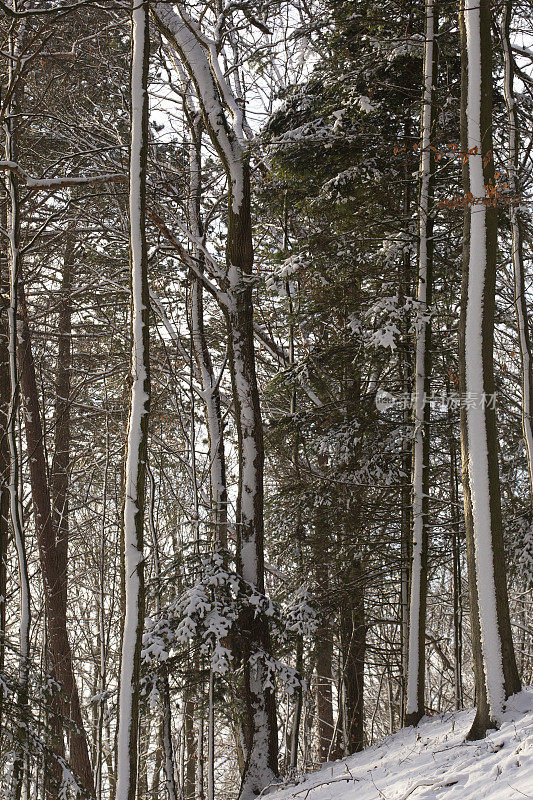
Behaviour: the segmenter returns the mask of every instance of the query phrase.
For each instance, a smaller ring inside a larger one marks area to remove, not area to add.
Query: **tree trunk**
[[[223,426],[220,393],[213,366],[205,332],[204,321],[203,286],[201,281],[191,272],[191,334],[195,358],[202,386],[202,395],[206,410],[206,416],[209,444],[210,482],[212,512],[213,542],[223,548],[227,548],[227,489]],[[201,158],[203,121],[201,117],[188,109],[192,139],[189,158],[189,223],[192,233],[199,241],[203,235],[203,226],[201,216],[202,169]],[[195,248],[198,265],[204,265],[204,256],[201,248]]]
[[[402,413],[404,433],[402,448],[401,466],[403,475],[400,496],[401,509],[400,516],[400,628],[401,699],[400,703],[402,720],[405,712],[405,699],[407,672],[409,623],[409,580],[411,556],[411,484],[410,479],[412,456],[408,433],[410,426],[410,406],[405,401]],[[402,339],[399,349],[398,360],[400,388],[404,401],[412,396],[412,390],[410,322],[407,318],[401,326]],[[411,215],[411,193],[412,195],[410,157],[411,139],[410,120],[406,119],[404,129],[405,151],[403,169],[404,190],[402,204],[402,211],[406,233],[410,235],[409,227]],[[411,297],[411,256],[409,248],[405,248],[399,265],[398,286],[399,305],[405,302],[406,297]]]
[[[315,520],[315,527],[311,542],[315,572],[316,593],[321,605],[318,623],[314,633],[314,645],[316,669],[316,710],[318,741],[318,756],[320,763],[339,756],[337,741],[333,742],[335,733],[332,690],[333,678],[333,631],[329,612],[325,606],[330,598],[329,554],[331,549],[329,545],[329,528],[322,512],[317,512]]]
[[[340,615],[340,624],[343,676],[345,695],[345,720],[347,755],[361,751],[364,746],[364,674],[366,639],[366,628],[364,614],[363,574],[360,561],[354,560],[343,582],[349,592],[341,606]]]
[[[504,57],[504,91],[508,120],[508,131],[507,180],[511,198],[509,207],[512,244],[512,259],[514,279],[515,305],[521,365],[522,411],[522,425],[528,465],[530,489],[530,499],[533,504],[533,429],[532,425],[533,399],[532,350],[528,316],[523,255],[523,226],[520,210],[521,187],[519,174],[520,160],[520,134],[517,104],[514,89],[514,62],[510,38],[510,27],[512,15],[512,0],[505,0],[501,26],[501,34]]]
[[[10,395],[9,344],[8,302],[9,288],[7,251],[4,241],[0,246],[0,675],[4,672],[5,655],[6,596],[7,590],[7,555],[10,503],[9,499],[10,471],[10,463],[8,430]],[[7,205],[3,202],[0,207],[0,226],[7,231]],[[0,736],[2,735],[3,721],[4,686],[0,681]]]
[[[18,695],[21,717],[26,714],[28,699],[31,612],[30,603],[30,589],[23,520],[19,471],[19,450],[16,432],[20,392],[20,376],[17,369],[18,309],[20,270],[20,203],[18,177],[9,172],[6,176],[7,228],[9,247],[9,293],[8,326],[9,400],[7,411],[7,437],[9,453],[9,504],[10,516],[17,554],[20,590],[19,647],[19,678],[20,686]],[[16,741],[15,754],[12,770],[12,790],[15,800],[19,800],[22,789],[27,740],[25,719],[15,734]],[[5,150],[6,160],[16,160],[18,155],[16,128],[11,117],[5,126],[6,138]],[[10,54],[16,55],[17,46],[11,35],[9,41]],[[17,109],[18,92],[15,92],[10,111],[14,114]],[[13,68],[14,60],[10,60],[10,72]]]
[[[62,265],[62,276],[57,328],[58,332],[58,350],[55,395],[54,450],[50,482],[50,488],[58,575],[62,585],[59,589],[61,597],[61,613],[66,620],[67,614],[69,505],[70,433],[71,339],[71,273],[74,255],[75,237],[70,225],[66,237],[66,241]],[[57,755],[65,757],[62,716],[69,716],[69,709],[65,708],[61,697],[54,693],[48,724],[53,747]],[[46,796],[53,800],[57,793],[57,784],[61,781],[62,770],[56,759],[51,758],[45,788]]]
[[[510,625],[504,557],[495,409],[493,405],[494,393],[493,355],[497,232],[497,211],[487,187],[494,187],[494,167],[492,146],[491,37],[489,0],[462,0],[460,19],[462,69],[461,128],[463,159],[463,183],[465,198],[462,297],[459,348],[460,384],[463,401],[461,408],[461,439],[473,657],[477,703],[477,713],[469,735],[471,739],[483,737],[488,728],[500,723],[506,698],[520,689]]]
[[[418,257],[418,313],[423,315],[418,325],[415,356],[414,401],[412,528],[412,555],[410,577],[408,656],[405,719],[405,725],[417,724],[425,712],[425,640],[427,593],[428,524],[430,473],[430,418],[431,324],[427,316],[432,300],[433,250],[433,219],[432,215],[434,163],[430,149],[434,124],[435,108],[434,96],[437,70],[436,40],[438,23],[433,0],[426,0],[425,24],[424,79],[421,120],[421,154],[419,172]]]
[[[265,593],[263,540],[264,534],[263,508],[264,504],[263,476],[264,460],[263,429],[255,365],[252,293],[250,279],[253,260],[249,168],[243,161],[242,196],[238,211],[234,210],[233,190],[230,194],[226,256],[227,263],[229,307],[225,310],[229,342],[229,359],[238,443],[239,471],[236,514],[237,552],[237,570],[247,582],[261,593]],[[261,655],[271,653],[270,633],[267,621],[249,609],[240,626],[245,633],[241,641],[244,671],[244,681],[246,762],[240,793],[241,800],[259,794],[278,774],[278,750],[275,693],[266,687],[266,668]]]
[[[121,647],[117,749],[117,777],[116,800],[135,800],[137,784],[138,734],[140,664],[145,602],[144,591],[143,536],[150,386],[149,353],[149,314],[148,263],[146,233],[146,180],[148,145],[148,107],[149,31],[148,0],[132,0],[131,22],[132,26],[130,160],[129,169],[130,259],[130,328],[131,342],[130,407],[126,447],[123,518],[123,575],[125,590],[125,614]]]
[[[229,346],[229,361],[238,444],[239,472],[236,503],[237,569],[243,578],[261,593],[265,591],[264,574],[263,468],[264,462],[263,431],[255,364],[251,276],[253,257],[250,199],[250,171],[243,143],[243,120],[238,101],[232,104],[233,123],[231,125],[225,111],[230,90],[221,95],[220,82],[216,75],[218,54],[211,47],[208,56],[204,48],[205,42],[182,6],[179,16],[168,4],[159,2],[152,5],[152,11],[162,32],[176,49],[194,84],[206,130],[226,172],[229,186],[225,276],[219,276],[222,292],[217,295],[226,320]],[[266,620],[249,609],[240,622],[244,685],[243,690],[245,711],[243,720],[246,757],[239,798],[245,800],[262,792],[278,775],[278,750],[275,693],[266,687],[266,666],[263,656],[271,651],[269,626]]]
[[[197,742],[194,733],[194,718],[196,705],[194,701],[190,696],[190,690],[186,690],[183,707],[184,721],[185,766],[183,783],[185,800],[194,800],[196,788],[196,778],[198,754]]]
[[[58,351],[55,396],[54,445],[50,484],[53,517],[56,534],[56,552],[59,571],[63,578],[62,597],[65,616],[67,604],[67,573],[68,551],[69,511],[70,426],[70,398],[71,376],[71,324],[72,312],[71,289],[71,273],[74,259],[75,237],[73,230],[68,229],[62,267],[62,278],[60,294],[60,302],[57,327],[58,335]]]
[[[56,531],[54,525],[44,451],[40,407],[24,288],[20,281],[19,288],[20,322],[18,341],[18,352],[21,388],[24,401],[24,414],[27,448],[31,456],[29,463],[34,514],[45,593],[48,645],[55,677],[61,685],[63,694],[66,699],[66,709],[73,724],[69,734],[70,762],[86,791],[92,796],[94,792],[94,787],[87,740],[84,729],[78,692],[74,676],[71,651],[67,632],[65,610],[65,574],[61,570],[61,561],[56,550]]]
[[[462,624],[463,614],[461,602],[462,592],[461,553],[461,544],[459,510],[458,504],[459,500],[457,470],[457,456],[451,410],[449,407],[447,412],[449,431],[449,454],[450,458],[449,473],[449,486],[452,550],[453,615],[454,647],[454,684],[455,704],[456,710],[461,710],[463,706],[462,645]],[[449,385],[447,380],[447,394],[450,394]]]

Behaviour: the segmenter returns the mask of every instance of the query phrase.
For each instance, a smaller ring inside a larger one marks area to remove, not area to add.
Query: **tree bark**
[[[70,762],[84,789],[92,796],[94,792],[94,787],[87,740],[85,734],[78,692],[74,676],[71,651],[67,631],[65,611],[65,580],[64,565],[56,550],[56,532],[53,519],[50,493],[48,485],[39,399],[24,288],[22,280],[19,284],[19,298],[20,314],[18,344],[21,389],[24,402],[24,418],[32,494],[34,514],[45,593],[48,645],[55,677],[61,685],[72,727],[69,732]]]
[[[8,432],[10,397],[9,342],[9,325],[8,320],[9,300],[9,287],[7,247],[3,240],[0,247],[0,674],[4,672],[5,654],[7,571],[7,554],[10,504],[9,495],[10,473],[10,462]],[[7,231],[7,198],[2,198],[0,209],[0,226]],[[0,736],[3,727],[4,684],[0,684]]]
[[[56,540],[55,546],[58,572],[62,585],[59,590],[61,595],[62,615],[67,618],[68,563],[69,497],[70,437],[71,339],[71,276],[75,246],[75,236],[71,225],[68,226],[62,265],[62,275],[57,327],[58,333],[58,349],[55,394],[54,445],[50,483],[53,524]],[[60,695],[54,694],[52,698],[52,710],[48,722],[50,735],[57,755],[65,757],[62,716],[69,716],[69,709],[65,708]],[[57,759],[51,759],[45,782],[45,795],[52,800],[57,792],[57,784],[61,781],[62,771]]]
[[[222,412],[219,387],[215,375],[204,326],[204,313],[203,286],[200,279],[191,272],[191,334],[195,358],[201,382],[203,400],[205,405],[209,444],[210,483],[212,510],[213,542],[225,549],[228,543],[227,492],[226,469]],[[192,234],[200,241],[203,236],[203,225],[201,215],[202,169],[201,155],[203,122],[202,117],[190,109],[186,109],[192,138],[190,146],[189,165],[189,223]],[[204,266],[204,256],[201,248],[196,248],[195,254],[199,265]]]
[[[198,744],[194,732],[194,718],[196,706],[195,702],[190,696],[190,690],[187,690],[186,698],[184,700],[184,723],[185,755],[184,794],[185,800],[194,800],[196,788],[196,780],[198,753]]]
[[[532,425],[533,403],[533,388],[532,353],[526,294],[525,275],[523,253],[523,223],[520,210],[521,183],[519,174],[520,162],[520,131],[516,96],[514,90],[514,59],[511,46],[510,29],[512,14],[512,0],[505,0],[500,29],[504,56],[504,91],[508,121],[507,181],[511,197],[509,206],[512,249],[512,260],[514,279],[514,298],[521,365],[522,415],[522,426],[528,466],[530,489],[530,499],[533,504],[533,429]]]
[[[402,444],[402,484],[400,496],[401,509],[400,516],[400,601],[401,691],[401,717],[404,718],[407,671],[409,624],[409,580],[411,557],[411,516],[412,512],[410,475],[412,458],[408,432],[410,425],[410,409],[408,403],[404,402],[403,415],[404,437]],[[411,346],[409,334],[409,323],[407,319],[402,326],[402,340],[399,350],[398,362],[399,366],[400,389],[405,400],[412,396],[411,354]],[[405,152],[403,178],[405,184],[402,207],[405,226],[408,233],[411,211],[411,181],[409,157],[410,133],[409,119],[405,125]],[[405,298],[411,295],[411,262],[409,249],[405,248],[399,267],[398,286],[399,304],[405,302]]]
[[[340,623],[343,677],[345,693],[345,721],[347,755],[361,751],[364,746],[364,675],[366,640],[366,627],[364,613],[364,600],[363,577],[361,564],[355,557],[343,581],[345,588],[349,590],[341,607],[340,614]]]
[[[463,183],[465,200],[462,298],[459,339],[460,386],[463,399],[461,406],[461,441],[473,657],[477,705],[477,713],[469,735],[471,739],[483,737],[487,729],[500,723],[506,698],[520,689],[511,632],[504,557],[496,420],[493,404],[494,392],[493,352],[494,330],[497,229],[497,211],[490,191],[494,184],[494,166],[492,146],[492,92],[490,6],[488,0],[462,0],[460,16],[462,70],[461,131],[463,158]]]
[[[436,40],[438,24],[434,0],[426,0],[425,13],[425,41],[423,74],[424,82],[421,119],[421,154],[419,172],[418,256],[418,312],[421,316],[417,329],[415,360],[413,421],[414,425],[413,444],[412,546],[410,580],[408,653],[405,720],[406,725],[417,724],[425,712],[425,642],[427,591],[428,528],[430,472],[430,407],[429,399],[431,387],[431,322],[427,317],[432,301],[433,263],[433,218],[432,214],[434,173],[434,160],[430,149],[435,117],[435,86],[437,74]]]
[[[7,208],[7,228],[9,247],[9,305],[7,313],[8,323],[8,339],[7,343],[9,372],[9,402],[7,410],[7,436],[9,455],[9,510],[17,556],[20,588],[19,647],[19,687],[18,698],[21,716],[25,717],[28,701],[31,611],[30,604],[30,589],[22,509],[19,469],[20,460],[17,436],[17,423],[20,394],[20,378],[17,368],[18,317],[18,295],[21,263],[20,256],[20,196],[17,176],[8,173],[5,180]],[[27,742],[26,721],[24,720],[15,733],[16,746],[12,772],[12,792],[15,800],[20,800],[24,774],[25,750]],[[6,140],[5,151],[7,161],[18,158],[17,131],[11,117],[5,125]],[[12,56],[16,56],[19,42],[18,35],[9,37],[9,51]],[[10,110],[13,115],[18,109],[19,91],[14,91]],[[10,59],[10,77],[12,78],[14,59]]]
[[[239,472],[236,503],[237,569],[243,578],[261,593],[265,592],[264,573],[263,469],[264,463],[263,429],[255,366],[253,326],[252,279],[253,250],[250,199],[250,173],[247,154],[243,144],[243,115],[221,73],[216,51],[208,43],[209,58],[204,47],[206,43],[183,7],[178,16],[168,4],[154,3],[152,11],[160,29],[178,53],[194,84],[206,130],[226,172],[229,187],[226,248],[226,267],[224,275],[218,275],[221,291],[217,295],[226,320],[229,349],[229,361],[238,444]],[[267,621],[249,609],[240,622],[244,685],[243,690],[245,711],[243,721],[246,757],[239,798],[243,800],[260,794],[278,775],[278,750],[275,693],[266,687],[266,665],[263,656],[271,651],[270,633]],[[226,113],[228,102],[231,107],[232,125]]]
[[[50,483],[53,519],[56,533],[56,550],[59,570],[63,578],[62,597],[65,616],[67,604],[67,579],[69,512],[70,425],[70,400],[72,350],[71,339],[72,327],[71,323],[72,315],[71,285],[75,246],[75,232],[68,228],[62,267],[62,277],[57,328],[58,332],[58,350],[55,395],[54,445]]]
[[[146,235],[146,180],[148,149],[148,119],[149,21],[147,0],[132,0],[131,23],[132,28],[131,81],[130,89],[131,103],[129,185],[130,243],[130,331],[131,339],[130,406],[126,446],[123,519],[123,575],[125,590],[125,614],[121,645],[117,750],[117,777],[116,800],[135,800],[137,793],[138,736],[140,664],[145,605],[143,555],[143,537],[149,408],[150,402],[148,261]]]
[[[339,756],[337,741],[333,741],[335,734],[332,687],[333,683],[333,647],[334,643],[332,623],[327,606],[331,590],[329,570],[330,561],[329,527],[322,511],[318,511],[315,518],[315,525],[311,540],[311,545],[315,567],[315,575],[316,595],[320,602],[319,619],[314,635],[314,648],[316,668],[316,711],[318,742],[318,756],[320,764]]]

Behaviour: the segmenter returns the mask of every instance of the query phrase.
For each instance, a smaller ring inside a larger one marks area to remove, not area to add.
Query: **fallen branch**
[[[359,780],[359,779],[352,776],[344,776],[338,778],[320,783],[295,793],[291,796],[296,797],[305,793],[304,800],[307,798],[310,792],[318,788],[328,785],[334,784],[340,782],[355,782]]]

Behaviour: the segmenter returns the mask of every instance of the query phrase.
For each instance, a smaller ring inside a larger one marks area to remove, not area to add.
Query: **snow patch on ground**
[[[417,728],[410,727],[388,737],[381,743],[351,757],[327,764],[318,772],[300,778],[299,783],[269,796],[271,800],[375,800],[488,800],[516,800],[533,797],[533,687],[514,696],[507,702],[500,729],[490,731],[485,739],[477,742],[465,742],[474,715],[473,711],[451,713],[423,720]]]

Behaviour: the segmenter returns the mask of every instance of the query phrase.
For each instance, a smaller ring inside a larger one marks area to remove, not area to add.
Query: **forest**
[[[533,264],[533,8],[527,0],[97,0],[0,0],[0,798],[12,800],[249,800],[306,781],[304,776],[412,729],[414,742],[448,715],[471,709],[464,747],[505,728],[510,699],[533,682],[533,358],[531,319]],[[490,798],[533,797],[533,765],[529,787]],[[403,797],[422,798],[414,782]]]

